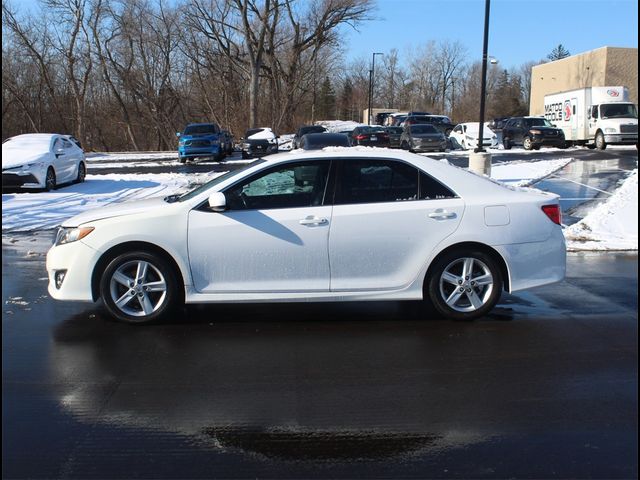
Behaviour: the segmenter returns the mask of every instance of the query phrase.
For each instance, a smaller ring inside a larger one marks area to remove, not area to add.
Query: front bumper
[[[278,153],[278,145],[271,145],[262,148],[254,146],[251,146],[247,148],[246,147],[242,149],[242,152],[245,157],[249,158],[273,154]]]
[[[101,253],[79,240],[68,244],[51,247],[47,254],[46,261],[46,268],[49,281],[48,290],[51,297],[58,300],[88,301],[94,301],[92,290],[92,273]],[[55,275],[59,270],[66,270],[65,278],[60,288],[56,288]]]
[[[19,187],[28,188],[45,188],[44,180],[46,173],[46,169],[44,172],[38,171],[42,169],[31,167],[20,169],[10,169],[2,171],[2,188],[15,188]]]
[[[193,157],[215,156],[219,155],[221,150],[220,145],[213,145],[209,146],[200,147],[184,146],[179,146],[178,149],[179,156],[184,158]]]
[[[605,134],[604,136],[606,144],[618,144],[622,145],[627,144],[638,144],[638,134]]]
[[[565,145],[566,141],[564,136],[554,136],[534,135],[532,138],[532,144],[535,146],[550,146],[561,147]]]
[[[442,150],[446,150],[448,145],[446,141],[435,143],[428,143],[414,144],[412,148],[414,151],[419,152],[437,151]]]

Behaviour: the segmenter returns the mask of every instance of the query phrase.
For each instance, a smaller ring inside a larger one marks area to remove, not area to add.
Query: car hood
[[[62,227],[74,227],[100,220],[121,216],[136,214],[168,206],[161,196],[152,199],[124,202],[109,206],[92,209],[74,216],[63,222]]]
[[[43,161],[47,160],[49,153],[47,152],[36,152],[22,151],[16,148],[6,148],[3,145],[2,152],[2,169],[17,167],[31,163]]]

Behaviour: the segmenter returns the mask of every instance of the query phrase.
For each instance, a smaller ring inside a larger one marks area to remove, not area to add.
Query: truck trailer
[[[615,145],[638,145],[638,115],[637,106],[629,101],[629,93],[627,88],[623,86],[606,86],[602,87],[591,87],[546,95],[544,99],[544,117],[564,131],[566,141],[570,145],[585,145],[590,148],[605,149],[608,144]]]

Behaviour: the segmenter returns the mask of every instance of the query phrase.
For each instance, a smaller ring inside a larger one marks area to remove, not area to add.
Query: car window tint
[[[329,161],[319,161],[315,162],[293,163],[275,167],[259,174],[225,191],[229,208],[233,210],[255,210],[317,206],[322,204],[329,168]]]
[[[416,200],[418,196],[418,169],[404,163],[387,160],[365,160],[344,160],[341,177],[340,188],[336,201],[337,204],[348,204],[390,202]]]
[[[420,172],[420,193],[419,198],[422,200],[455,198],[458,196],[445,186],[424,172]]]
[[[62,144],[65,149],[68,149],[72,147],[72,144],[68,141],[64,139],[62,139]]]

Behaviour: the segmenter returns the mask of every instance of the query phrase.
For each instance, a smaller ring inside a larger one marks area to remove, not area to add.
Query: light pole
[[[371,125],[371,118],[372,100],[374,85],[375,63],[375,55],[383,55],[383,53],[375,52],[372,57],[372,68],[370,71],[369,94],[368,103],[367,125]]]
[[[469,156],[469,170],[486,175],[490,175],[491,169],[491,155],[484,150],[483,145],[483,134],[485,107],[486,88],[488,40],[489,26],[490,0],[485,0],[485,15],[484,30],[481,86],[480,113],[478,139],[476,147],[473,152]]]
[[[484,32],[483,49],[482,68],[481,89],[480,108],[479,131],[479,135],[478,144],[473,152],[479,153],[480,152],[485,152],[482,141],[483,137],[483,130],[485,109],[486,89],[487,63],[488,41],[490,6],[490,0],[485,0],[485,15]]]

